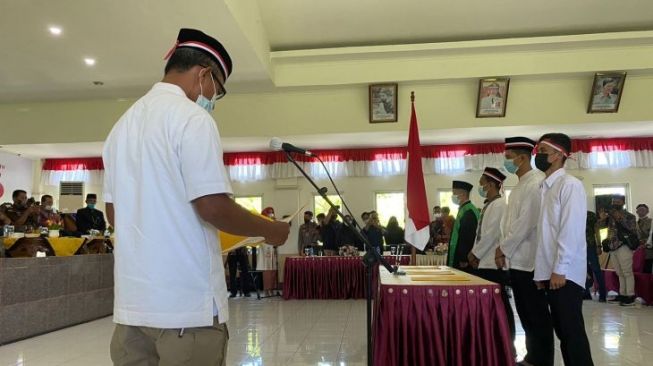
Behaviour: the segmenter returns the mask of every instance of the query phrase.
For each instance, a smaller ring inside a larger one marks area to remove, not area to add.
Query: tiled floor
[[[327,366],[364,365],[366,360],[365,331],[365,302],[361,300],[337,301],[284,301],[277,298],[258,301],[253,298],[238,298],[230,301],[231,319],[229,323],[231,336],[227,365],[259,366],[282,365],[310,365]],[[651,365],[653,358],[653,307],[628,308],[586,301],[584,309],[587,330],[590,338],[595,365]],[[0,347],[0,365],[94,366],[111,365],[108,353],[108,347],[113,328],[110,317],[89,323]],[[524,353],[522,332],[517,341],[517,348],[520,355]],[[559,351],[556,365],[561,365]]]

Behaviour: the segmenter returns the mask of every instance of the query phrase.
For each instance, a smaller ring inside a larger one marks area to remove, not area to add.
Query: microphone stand
[[[362,259],[365,269],[367,285],[366,294],[367,316],[367,362],[368,366],[373,366],[373,340],[372,317],[372,271],[375,267],[379,263],[385,267],[389,273],[398,274],[398,267],[392,267],[370,243],[366,236],[362,234],[360,228],[357,224],[351,225],[347,224],[343,214],[327,196],[327,191],[326,187],[320,188],[314,181],[296,161],[289,152],[284,151],[287,158],[302,174],[343,221],[343,223],[351,228],[357,238],[365,244],[366,252]]]

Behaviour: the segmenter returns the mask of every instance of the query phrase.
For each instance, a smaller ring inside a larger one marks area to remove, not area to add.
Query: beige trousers
[[[227,348],[229,336],[226,324],[219,324],[216,317],[213,326],[196,328],[186,328],[180,337],[180,329],[162,329],[121,325],[117,323],[112,339],[110,349],[111,358],[115,366],[226,366]]]
[[[619,295],[628,296],[635,296],[635,283],[633,269],[633,251],[625,245],[623,245],[611,253],[612,262],[615,270],[619,278],[620,288]]]

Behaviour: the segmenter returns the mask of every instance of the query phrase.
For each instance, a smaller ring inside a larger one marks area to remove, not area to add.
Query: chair
[[[6,257],[17,258],[24,257],[36,257],[37,252],[45,252],[47,256],[56,256],[55,252],[48,240],[42,237],[38,237],[34,238],[21,238],[16,241],[10,248],[6,250]]]

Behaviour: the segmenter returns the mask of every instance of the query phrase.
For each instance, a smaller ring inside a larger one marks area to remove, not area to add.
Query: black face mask
[[[537,153],[535,157],[535,167],[543,172],[545,172],[549,170],[552,164],[552,163],[548,162],[548,159],[549,155],[547,154],[541,153]]]

